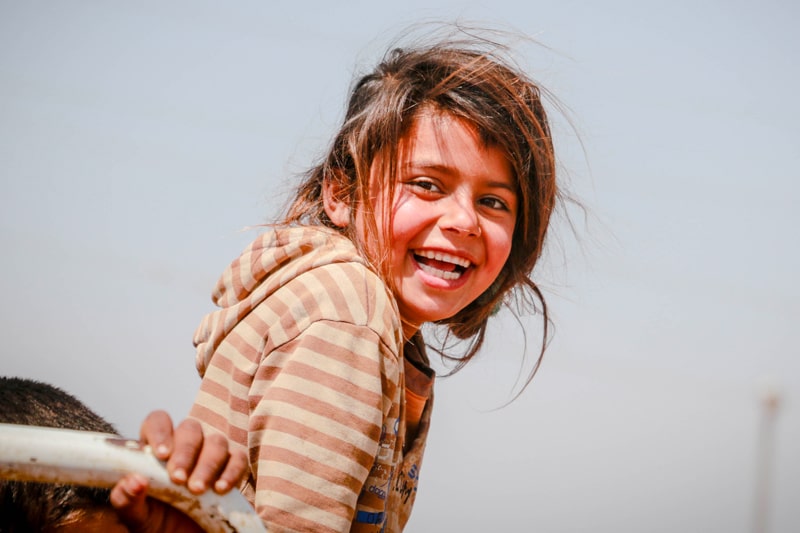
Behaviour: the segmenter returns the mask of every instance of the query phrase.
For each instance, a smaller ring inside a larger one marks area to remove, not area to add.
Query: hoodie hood
[[[196,364],[199,374],[203,376],[215,351],[224,338],[246,315],[278,289],[297,276],[323,265],[341,262],[352,262],[365,263],[350,240],[331,229],[317,226],[282,228],[270,231],[258,237],[225,269],[212,294],[212,300],[220,309],[205,316],[194,334],[194,344],[196,348]]]

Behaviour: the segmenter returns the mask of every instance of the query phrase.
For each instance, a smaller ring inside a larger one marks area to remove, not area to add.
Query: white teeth
[[[446,280],[455,280],[461,278],[461,272],[455,271],[450,272],[434,268],[430,266],[423,263],[418,263],[420,269],[429,274],[442,278]]]
[[[471,267],[471,262],[466,259],[438,251],[420,250],[422,251],[415,251],[416,255],[441,262],[446,262],[456,265],[465,269]],[[419,267],[425,272],[446,280],[457,280],[462,276],[463,270],[446,271],[424,263],[420,262]]]
[[[455,264],[464,268],[468,268],[471,264],[469,260],[451,255],[446,253],[435,251],[415,251],[416,255],[439,261],[447,262]]]

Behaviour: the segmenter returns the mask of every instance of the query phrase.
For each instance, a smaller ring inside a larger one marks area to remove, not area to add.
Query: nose
[[[468,236],[481,236],[480,222],[474,205],[471,200],[463,198],[452,197],[450,202],[443,206],[443,213],[439,221],[440,227],[447,232],[455,233],[459,235]]]

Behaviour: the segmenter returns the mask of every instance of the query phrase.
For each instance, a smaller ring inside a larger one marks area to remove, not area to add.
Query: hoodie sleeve
[[[251,412],[248,435],[252,469],[255,482],[255,507],[271,532],[286,529],[301,531],[350,531],[356,509],[356,503],[380,451],[390,408],[396,401],[398,374],[396,354],[388,352],[377,334],[367,327],[321,319],[313,323],[295,338],[270,353],[259,370],[251,390]]]
[[[398,460],[397,423],[402,417],[402,336],[396,305],[380,279],[363,264],[348,262],[319,265],[291,278],[249,312],[238,314],[238,321],[218,340],[190,415],[207,427],[224,433],[233,442],[247,450],[252,471],[243,491],[271,531],[306,531],[325,532],[380,529],[380,524],[370,519],[383,515],[387,486]]]

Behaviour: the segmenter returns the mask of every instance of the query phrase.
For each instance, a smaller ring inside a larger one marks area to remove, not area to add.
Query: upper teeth
[[[464,268],[468,268],[471,264],[469,260],[438,251],[416,251],[417,255],[431,259],[455,264]]]

